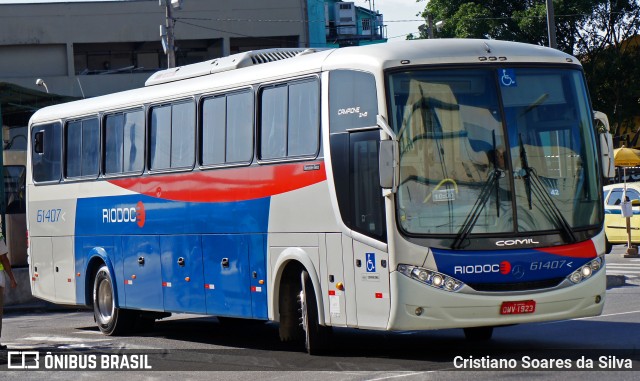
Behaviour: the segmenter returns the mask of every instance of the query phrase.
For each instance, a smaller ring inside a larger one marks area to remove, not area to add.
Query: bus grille
[[[566,278],[553,278],[545,280],[516,283],[467,283],[467,285],[478,291],[483,291],[494,292],[535,290],[555,287],[561,283]]]

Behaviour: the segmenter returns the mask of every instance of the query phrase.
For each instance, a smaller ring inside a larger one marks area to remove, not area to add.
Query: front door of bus
[[[336,193],[342,219],[347,227],[358,234],[360,238],[353,237],[342,241],[343,252],[342,259],[345,272],[345,289],[344,293],[347,313],[346,319],[349,326],[355,325],[368,328],[385,328],[388,323],[390,309],[388,253],[373,247],[375,241],[382,242],[386,241],[386,235],[384,199],[379,181],[378,156],[380,133],[376,126],[366,130],[332,134],[331,139],[332,168],[336,187]],[[336,311],[343,310],[338,304],[340,298],[334,298],[334,308],[329,311],[336,316],[336,322],[340,324]],[[339,259],[334,253],[328,256],[328,265],[331,270],[336,265],[332,262]],[[350,312],[354,303],[356,307],[356,317]]]

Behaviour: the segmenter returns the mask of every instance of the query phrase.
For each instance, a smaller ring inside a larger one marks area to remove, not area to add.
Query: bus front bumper
[[[392,301],[390,321],[387,330],[422,330],[504,325],[569,319],[600,315],[603,309],[606,287],[606,273],[603,269],[580,283],[564,288],[514,294],[500,293],[500,295],[455,293],[432,288],[395,271],[390,274]],[[503,315],[499,312],[503,302],[535,300],[535,309],[533,313]]]

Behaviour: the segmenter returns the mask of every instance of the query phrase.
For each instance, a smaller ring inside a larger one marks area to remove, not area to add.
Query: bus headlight
[[[398,267],[398,271],[404,275],[419,282],[438,289],[453,292],[458,291],[464,284],[464,283],[454,278],[436,271],[430,270],[415,266],[400,264]]]
[[[571,282],[575,284],[579,283],[584,280],[590,278],[594,274],[598,272],[602,268],[603,262],[602,257],[598,257],[582,266],[576,270],[567,277]]]

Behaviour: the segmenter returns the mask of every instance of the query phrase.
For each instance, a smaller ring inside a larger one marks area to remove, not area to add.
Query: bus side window
[[[253,93],[248,90],[235,93],[206,98],[202,101],[201,114],[201,165],[221,165],[231,163],[249,163],[253,155]]]
[[[59,181],[61,173],[62,131],[61,123],[51,123],[32,127],[33,144],[32,149],[32,174],[34,182],[46,182]]]
[[[319,82],[315,79],[305,80],[263,88],[260,94],[260,124],[259,131],[260,135],[259,144],[260,159],[265,160],[299,157],[316,157],[319,147],[319,126],[320,122],[319,95]]]
[[[151,170],[161,170],[173,168],[187,168],[193,166],[195,157],[195,102],[188,100],[152,107],[150,113],[149,152],[149,165]]]

